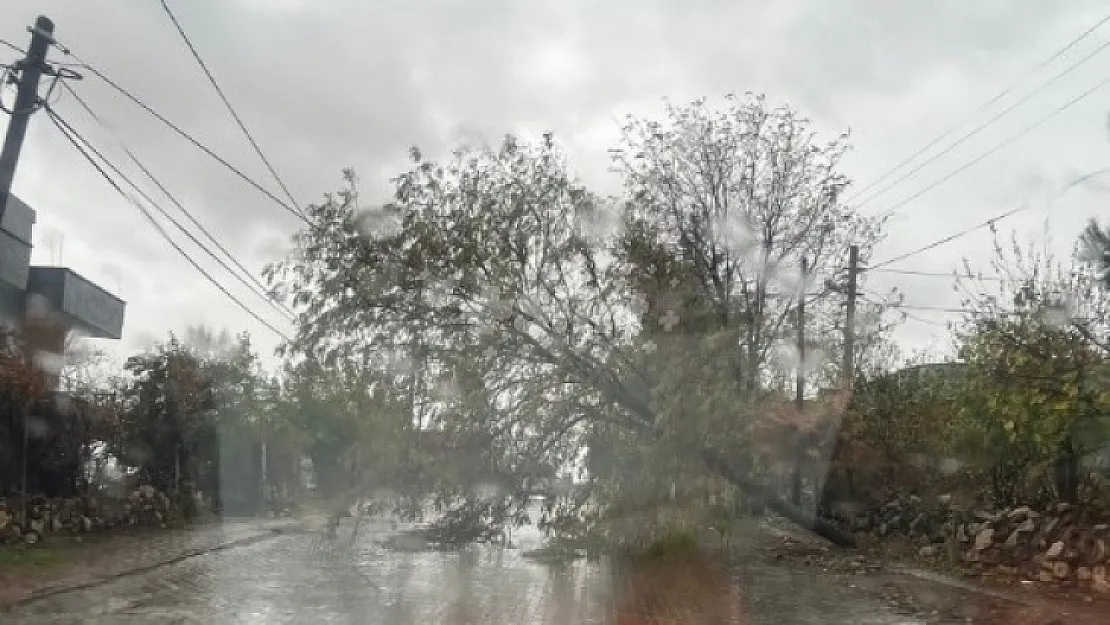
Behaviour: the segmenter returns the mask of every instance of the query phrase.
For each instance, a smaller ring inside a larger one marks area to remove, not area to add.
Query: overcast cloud
[[[569,149],[580,174],[600,190],[612,190],[604,153],[616,136],[615,117],[658,111],[662,96],[677,100],[751,90],[800,109],[831,135],[851,129],[853,146],[846,172],[864,186],[1020,76],[1027,77],[1015,98],[1110,39],[1109,24],[1034,76],[1025,72],[1097,21],[1107,10],[1103,2],[986,1],[795,0],[781,3],[697,0],[526,1],[176,0],[170,4],[255,136],[302,204],[338,187],[341,168],[355,166],[371,199],[382,197],[411,144],[435,155],[463,137],[554,131]],[[225,298],[180,257],[72,151],[43,115],[34,117],[14,191],[38,210],[35,262],[58,260],[122,295],[129,303],[123,351],[195,322],[250,332],[267,351],[278,339]],[[896,255],[1029,201],[1034,209],[1000,223],[1000,229],[1043,239],[1047,222],[1057,251],[1066,255],[1086,218],[1105,215],[1106,187],[1085,184],[1048,203],[1073,178],[1110,165],[1110,86],[894,213],[877,261]],[[26,46],[26,27],[41,13],[55,19],[58,39],[267,186],[276,188],[154,0],[5,0],[0,8],[0,37]],[[93,78],[76,87],[194,213],[253,270],[281,256],[298,221]],[[1002,120],[861,209],[866,214],[886,210],[1108,77],[1106,51]],[[896,265],[902,269],[949,272],[964,258],[986,270],[991,236],[984,230]],[[867,287],[880,293],[898,286],[911,305],[959,306],[950,280],[875,273]],[[56,108],[122,164],[122,155],[68,97]],[[924,347],[945,334],[942,328],[911,319],[898,333],[906,347]],[[202,261],[251,306],[288,331],[277,315],[208,261]],[[917,310],[915,316],[939,324],[953,315]],[[0,60],[15,60],[0,48]]]

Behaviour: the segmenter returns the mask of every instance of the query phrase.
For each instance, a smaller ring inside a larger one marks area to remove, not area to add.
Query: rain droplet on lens
[[[46,438],[49,434],[51,429],[47,420],[40,416],[34,415],[28,415],[26,419],[26,425],[29,438]]]
[[[800,363],[801,357],[799,352],[796,346],[786,343],[779,343],[774,350],[774,359],[781,367],[789,369],[796,369]]]
[[[443,400],[450,402],[458,400],[462,394],[456,382],[451,378],[441,380],[437,385],[436,390],[437,395]]]
[[[1043,312],[1043,318],[1048,324],[1058,329],[1062,329],[1070,326],[1074,316],[1070,306],[1062,302],[1046,306]]]
[[[34,360],[36,366],[42,371],[52,375],[59,375],[64,367],[65,363],[65,359],[63,355],[45,350],[40,350],[35,353]]]
[[[355,217],[355,226],[359,233],[370,238],[384,238],[394,236],[400,233],[402,226],[400,216],[393,212],[379,207],[360,211]]]
[[[25,307],[28,316],[47,316],[51,310],[50,302],[48,298],[40,294],[35,293],[27,294]]]
[[[732,254],[745,255],[755,243],[756,237],[749,221],[745,215],[736,213],[730,213],[716,222],[715,243]]]

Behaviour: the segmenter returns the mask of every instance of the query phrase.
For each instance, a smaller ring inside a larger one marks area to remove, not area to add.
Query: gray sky
[[[780,3],[714,0],[509,1],[177,0],[169,3],[242,116],[302,205],[339,186],[341,169],[352,165],[361,174],[368,202],[380,198],[413,143],[436,155],[464,136],[552,131],[566,144],[581,175],[599,189],[611,188],[605,153],[616,137],[615,117],[658,111],[662,96],[676,101],[752,90],[801,110],[831,134],[851,129],[853,146],[845,170],[863,187],[1020,77],[1022,86],[991,110],[997,112],[1110,38],[1110,23],[1035,75],[1027,72],[1105,15],[1105,3],[1088,0],[1059,3],[1028,0],[902,0],[799,0]],[[43,114],[34,117],[14,191],[38,210],[35,262],[59,261],[118,293],[130,303],[122,350],[140,349],[150,339],[195,323],[250,331],[267,352],[277,338],[220,294],[175,252],[66,145]],[[1086,218],[1102,215],[1107,193],[1095,183],[1058,192],[1077,176],[1110,166],[1110,90],[1107,86],[997,153],[902,207],[892,218],[876,261],[907,251],[1027,202],[1032,209],[1000,223],[1000,230],[1044,241],[1047,224],[1053,247],[1066,256]],[[157,1],[6,0],[0,8],[0,37],[26,46],[25,26],[44,13],[55,20],[57,39],[270,188],[275,186],[185,48]],[[195,214],[251,269],[281,256],[298,221],[91,77],[76,87]],[[884,212],[1110,76],[1107,50],[964,144],[860,208],[864,213]],[[983,268],[990,255],[990,233],[984,230],[895,265],[912,271],[949,272],[964,258]],[[867,280],[871,291],[901,288],[908,304],[945,307],[960,305],[949,279],[876,273]],[[123,165],[123,156],[69,98],[62,97],[56,109]],[[912,319],[897,334],[908,348],[926,347],[945,331]],[[233,291],[284,330],[290,327],[209,260],[197,255]],[[937,323],[953,315],[913,310],[914,316]],[[15,58],[0,48],[0,61]]]

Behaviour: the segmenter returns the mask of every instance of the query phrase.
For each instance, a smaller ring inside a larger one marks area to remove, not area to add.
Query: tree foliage
[[[0,332],[0,453],[0,490],[11,492],[33,491],[72,495],[79,487],[81,460],[88,422],[71,402],[59,402],[48,394],[62,358],[59,352],[66,339],[66,331],[49,318],[36,316],[28,319],[22,327]]]
[[[489,469],[513,478],[574,463],[597,428],[613,428],[649,440],[665,440],[699,463],[705,453],[742,460],[746,431],[759,417],[754,403],[762,393],[774,346],[786,338],[796,295],[819,280],[836,278],[849,239],[860,244],[867,259],[878,225],[855,216],[838,201],[847,180],[836,171],[843,143],[818,144],[806,121],[787,109],[770,109],[760,97],[736,97],[716,112],[700,100],[684,107],[668,106],[663,122],[630,119],[613,160],[629,191],[621,201],[596,197],[576,179],[550,134],[534,145],[507,136],[499,147],[464,147],[442,162],[427,160],[414,149],[412,167],[394,179],[394,200],[380,210],[361,211],[353,175],[344,190],[311,209],[313,226],[298,235],[295,254],[267,270],[274,289],[299,307],[298,331],[287,352],[331,369],[350,362],[368,363],[406,389],[417,430],[446,432],[456,441],[481,441]],[[837,299],[820,287],[812,296],[813,311],[831,310]],[[796,270],[804,256],[813,269],[804,281]],[[728,470],[738,480],[745,470]]]
[[[1110,369],[1096,336],[1106,324],[1105,299],[1100,279],[1078,267],[1058,263],[1049,255],[1025,249],[1015,243],[1007,249],[996,244],[996,268],[1011,278],[992,292],[980,288],[967,299],[973,310],[956,336],[961,358],[968,366],[961,413],[967,427],[968,442],[983,452],[996,497],[1007,504],[1030,493],[1022,491],[1034,469],[1048,474],[1056,497],[1075,503],[1078,494],[1080,460],[1107,444],[1110,394],[1106,392]]]
[[[1104,342],[1108,318],[1106,286],[1097,266],[1058,261],[1047,249],[999,239],[996,232],[992,268],[997,278],[986,280],[966,268],[956,276],[967,314],[952,330],[957,356],[954,362],[926,364],[872,377],[858,386],[840,435],[851,452],[838,459],[863,479],[856,491],[887,484],[910,490],[962,489],[983,491],[989,504],[1006,505],[1059,501],[1078,502],[1083,474],[1093,458],[1103,453],[1110,436],[1107,351]],[[1089,243],[1098,239],[1089,233],[1083,239]]]

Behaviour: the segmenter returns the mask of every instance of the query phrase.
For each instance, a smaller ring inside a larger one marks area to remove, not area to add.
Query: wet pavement
[[[223,548],[229,548],[272,536],[275,531],[284,531],[303,525],[292,519],[241,519],[199,524],[183,530],[148,530],[126,531],[82,537],[78,539],[54,538],[48,541],[49,546],[65,554],[66,564],[60,569],[13,572],[0,570],[0,608],[31,595],[49,594],[56,590],[97,584],[107,579],[129,572],[157,567],[164,563]]]
[[[907,625],[929,622],[899,614],[853,584],[850,578],[782,567],[757,556],[727,569],[695,563],[667,563],[617,575],[601,562],[546,564],[523,557],[522,552],[539,545],[535,533],[517,534],[513,548],[475,548],[457,552],[405,552],[386,549],[381,543],[393,533],[387,522],[364,525],[353,545],[348,530],[333,541],[318,533],[293,533],[185,559],[158,569],[26,603],[0,618],[3,623],[343,623],[403,625],[447,624],[522,625],[593,623],[627,625],[636,623],[782,625],[798,624]]]

